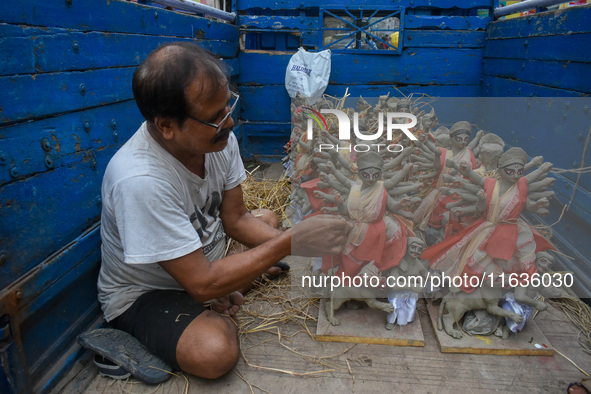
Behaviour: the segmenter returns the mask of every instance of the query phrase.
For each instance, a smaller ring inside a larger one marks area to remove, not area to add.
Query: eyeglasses
[[[230,109],[219,123],[215,124],[201,120],[197,118],[187,114],[187,117],[203,124],[207,125],[216,129],[216,135],[221,130],[223,125],[232,114],[236,107],[240,96],[236,92],[231,92],[231,98],[227,105]]]

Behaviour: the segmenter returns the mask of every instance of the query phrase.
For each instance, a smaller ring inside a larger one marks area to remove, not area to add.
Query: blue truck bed
[[[131,79],[136,66],[162,42],[182,40],[196,42],[224,59],[242,96],[236,131],[245,160],[277,161],[284,156],[283,146],[289,141],[291,128],[290,99],[284,87],[285,68],[292,54],[301,46],[314,50],[323,48],[324,17],[329,12],[355,12],[387,9],[398,14],[400,36],[398,49],[389,53],[370,53],[361,49],[332,51],[332,71],[326,94],[374,97],[384,94],[425,94],[436,97],[458,98],[456,113],[446,112],[451,122],[474,98],[495,106],[498,116],[465,115],[486,130],[493,130],[510,144],[523,147],[531,156],[540,154],[560,168],[570,170],[590,165],[591,157],[586,144],[590,130],[591,58],[588,49],[591,43],[591,5],[537,13],[514,19],[494,20],[492,13],[498,2],[491,0],[401,0],[393,8],[392,1],[337,1],[320,5],[312,0],[239,0],[235,2],[236,23],[165,9],[160,6],[115,0],[23,1],[1,3],[0,8],[0,247],[0,392],[47,392],[81,353],[74,344],[76,336],[101,318],[96,296],[96,281],[100,260],[100,188],[103,172],[110,158],[143,122],[131,92]],[[586,173],[567,172],[554,175],[556,196],[547,219],[530,218],[553,226],[555,242],[570,258],[561,259],[562,269],[574,272],[580,297],[591,298],[591,247],[588,241],[591,228],[591,181]],[[521,118],[538,131],[534,134],[506,127],[507,117]],[[563,206],[570,203],[569,209],[561,216]]]

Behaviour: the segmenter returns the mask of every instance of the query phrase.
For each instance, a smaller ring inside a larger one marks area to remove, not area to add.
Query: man
[[[348,228],[343,219],[324,216],[304,221],[283,233],[251,215],[244,205],[240,183],[246,178],[233,129],[231,113],[239,97],[231,92],[220,61],[198,46],[188,43],[169,43],[158,48],[138,67],[133,78],[133,90],[137,104],[146,121],[123,147],[113,157],[106,170],[102,187],[102,263],[98,283],[99,297],[106,320],[114,327],[128,332],[137,338],[152,352],[175,368],[200,377],[216,378],[231,370],[238,360],[239,346],[235,321],[222,314],[233,316],[245,300],[237,290],[247,287],[282,258],[292,253],[309,256],[341,252]],[[226,235],[250,247],[246,252],[224,257]],[[211,300],[211,311],[202,304]]]

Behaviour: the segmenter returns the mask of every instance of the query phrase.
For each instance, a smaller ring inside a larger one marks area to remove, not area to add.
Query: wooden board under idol
[[[425,346],[424,336],[422,330],[420,320],[420,313],[417,311],[414,321],[404,326],[397,325],[391,330],[385,329],[386,321],[386,313],[380,310],[370,308],[366,306],[360,309],[353,310],[343,306],[336,312],[336,316],[340,319],[341,324],[337,326],[331,325],[326,318],[325,309],[325,300],[321,298],[320,303],[316,336],[317,341],[336,342],[346,342],[355,343],[378,344],[400,346]]]
[[[485,354],[522,356],[523,355],[550,356],[554,355],[554,350],[549,341],[534,320],[528,320],[522,331],[517,333],[510,333],[508,339],[503,339],[493,335],[487,336],[465,334],[461,339],[456,339],[450,336],[443,330],[439,331],[437,328],[437,321],[439,305],[428,305],[429,318],[430,318],[441,352],[449,353]]]

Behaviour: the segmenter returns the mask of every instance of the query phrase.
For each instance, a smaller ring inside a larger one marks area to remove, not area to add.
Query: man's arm
[[[344,246],[349,228],[345,220],[331,215],[319,215],[303,221],[285,232],[277,230],[251,215],[244,205],[242,198],[242,190],[239,186],[225,192],[220,208],[222,221],[227,234],[236,240],[252,248],[244,252],[228,256],[222,259],[210,262],[200,249],[179,258],[159,263],[195,299],[202,302],[224,296],[236,290],[246,288],[263,273],[277,262],[288,255],[318,256],[339,253]]]
[[[225,191],[222,200],[220,207],[220,215],[226,234],[237,241],[248,247],[254,247],[280,235],[283,232],[274,228],[251,214],[244,204],[242,188],[240,185],[232,189]]]
[[[203,253],[201,248],[189,254],[179,258],[159,263],[161,267],[165,270],[196,300],[202,302],[221,297],[239,289],[247,287],[264,272],[279,260],[290,254],[291,250],[291,233],[287,231],[264,244],[241,253],[228,256],[220,260],[210,262]]]

